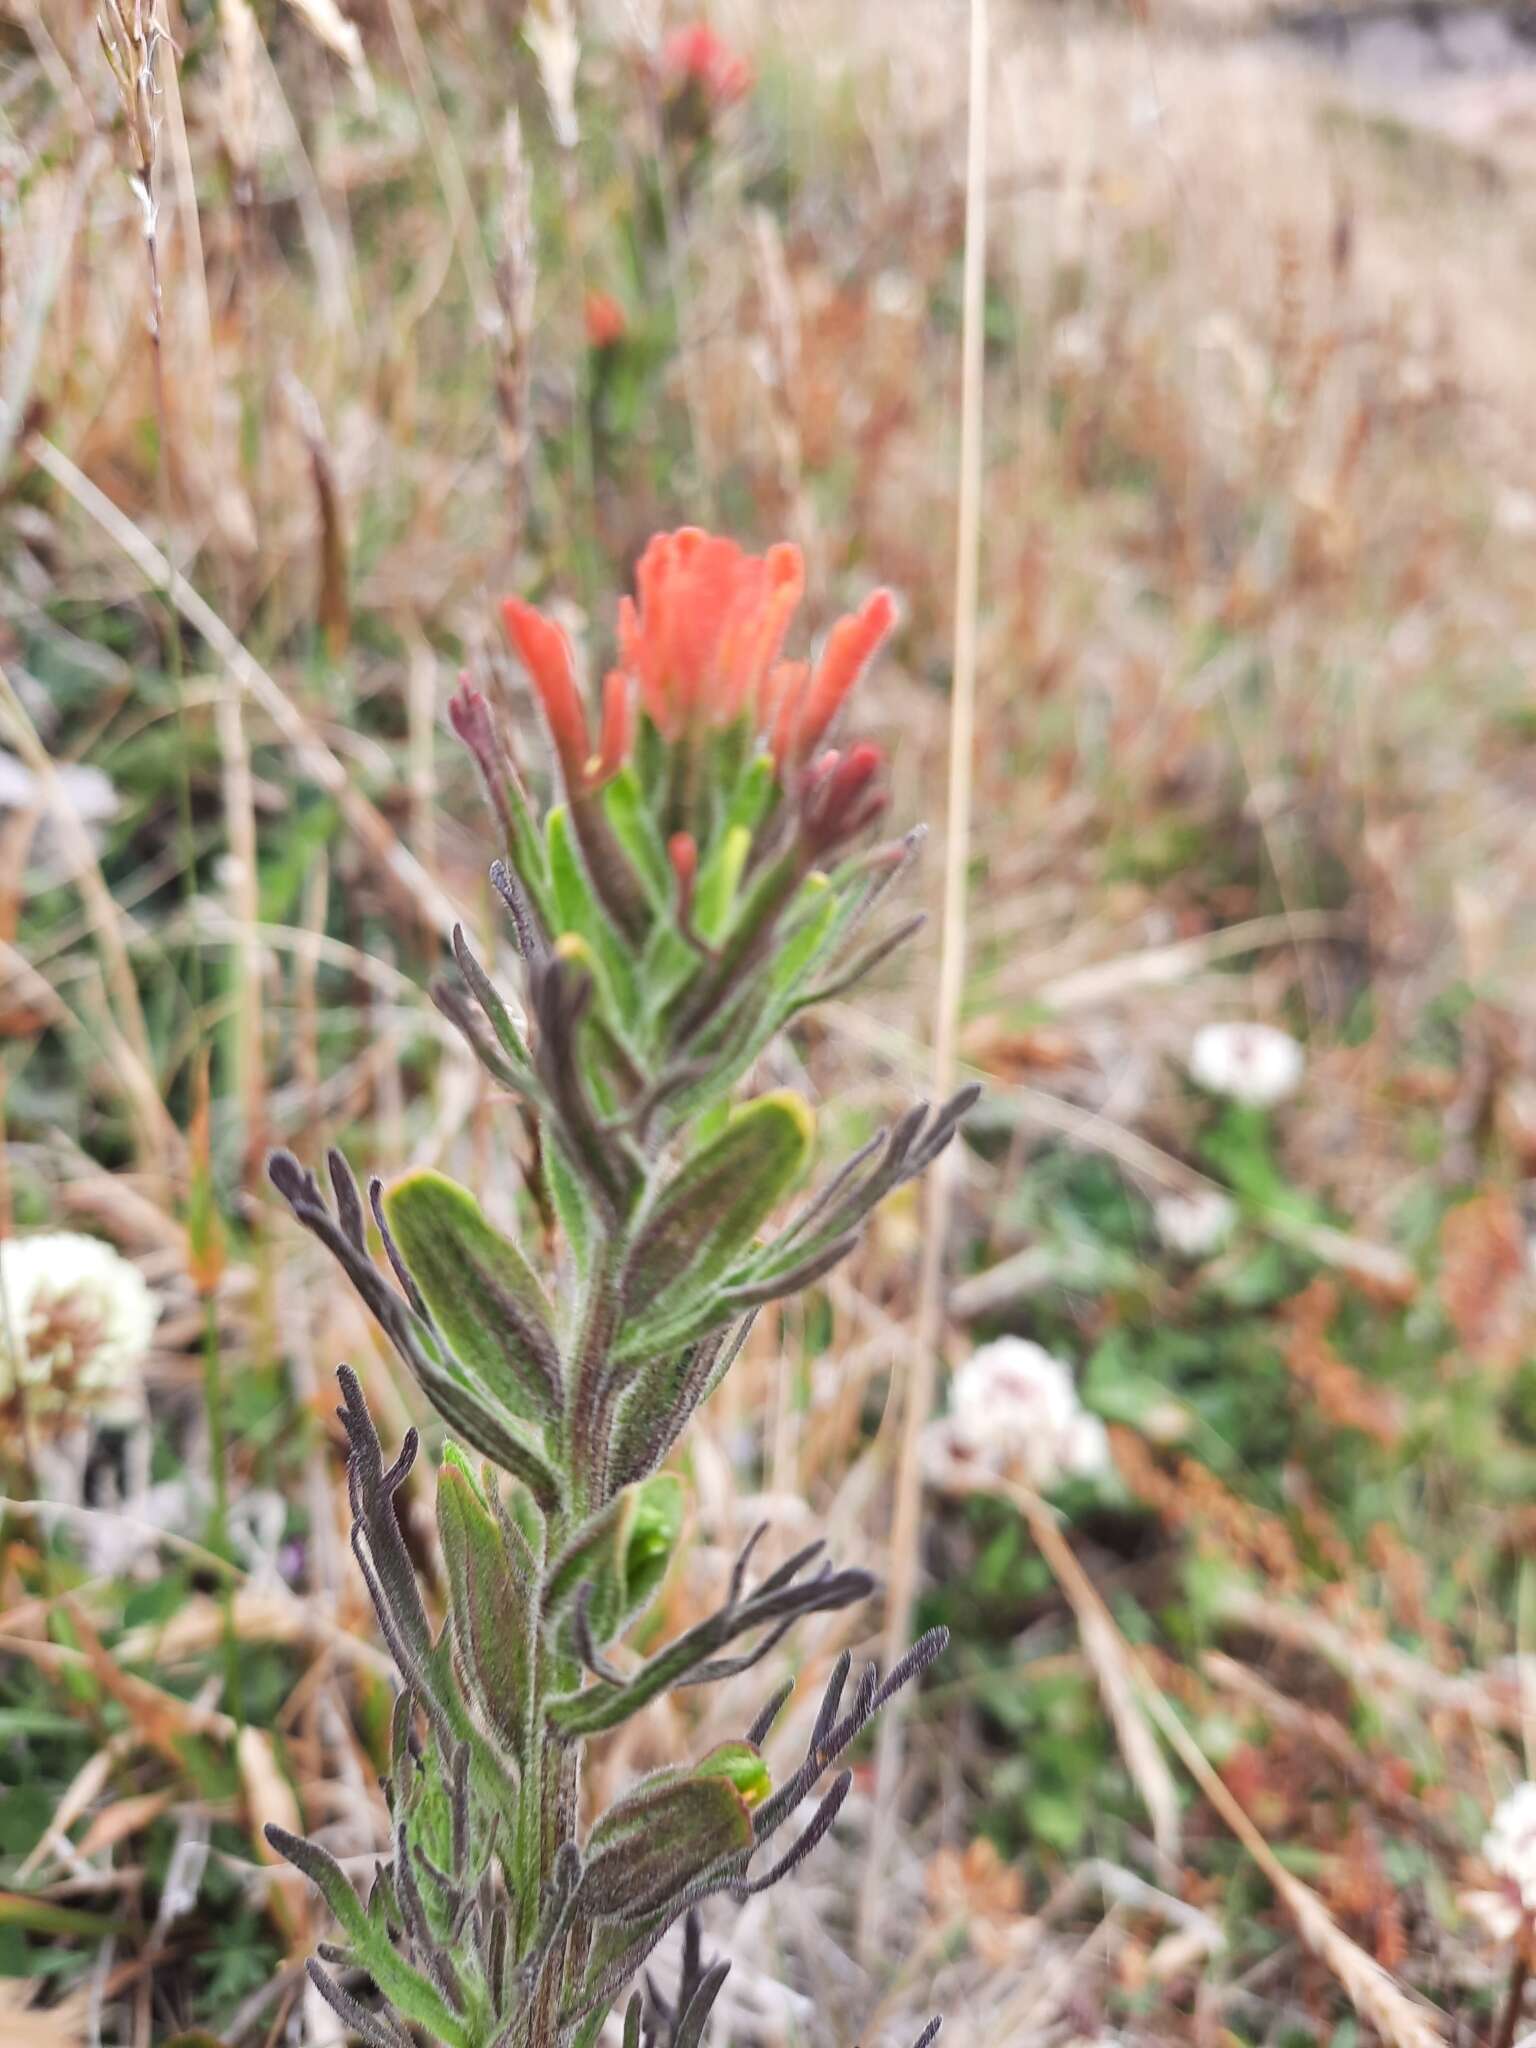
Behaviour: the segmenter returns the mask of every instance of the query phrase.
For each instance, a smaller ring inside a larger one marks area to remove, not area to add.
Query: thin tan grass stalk
[[[373,105],[375,92],[359,29],[332,0],[289,0],[290,7],[315,37],[348,68],[366,108]]]
[[[435,753],[438,663],[432,649],[414,618],[403,629],[408,651],[407,682],[408,780],[412,844],[426,872],[436,881],[439,871],[436,758]]]
[[[255,929],[260,915],[258,848],[254,786],[249,745],[245,731],[243,694],[232,676],[225,678],[216,710],[225,826],[230,859],[227,886],[230,913],[239,933],[234,949],[234,998],[235,1094],[240,1107],[243,1171],[248,1185],[255,1180],[266,1138],[261,955]]]
[[[298,377],[285,373],[281,386],[308,456],[315,495],[319,539],[317,587],[315,597],[316,625],[329,661],[340,662],[351,637],[351,604],[349,584],[349,556],[345,514],[336,461],[318,401]]]
[[[171,234],[165,238],[177,258],[168,277],[160,261],[160,248],[147,226],[146,239],[154,265],[157,374],[165,374],[162,462],[181,492],[194,496],[226,548],[238,557],[250,556],[256,545],[255,518],[239,478],[239,456],[230,419],[220,401],[221,376],[216,352],[193,161],[182,95],[178,47],[167,23],[168,0],[156,0],[164,59],[156,74],[158,106],[163,109],[164,169],[168,175]],[[159,299],[168,282],[175,299],[171,333],[158,331],[165,310]],[[180,415],[180,432],[173,432],[170,401],[173,395]]]
[[[295,948],[293,972],[293,1076],[302,1102],[319,1102],[322,1078],[318,981],[323,955],[330,878],[328,857],[322,850],[306,875],[299,923],[304,941]],[[318,1145],[319,1133],[311,1129],[305,1134],[313,1145]]]
[[[1054,1512],[1038,1494],[1022,1486],[1006,1485],[995,1489],[1019,1511],[1075,1615],[1083,1647],[1115,1731],[1122,1757],[1147,1811],[1157,1849],[1172,1862],[1178,1858],[1180,1833],[1178,1797],[1174,1781],[1154,1737],[1139,1696],[1147,1683],[1112,1615],[1061,1530]]]
[[[580,56],[580,43],[572,0],[531,0],[523,25],[523,37],[535,61],[555,136],[563,152],[573,151],[578,140],[575,88]]]
[[[1148,1712],[1212,1806],[1256,1864],[1291,1917],[1304,1944],[1333,1973],[1358,2015],[1395,2048],[1443,2048],[1444,2037],[1431,2010],[1412,1999],[1389,1973],[1345,1934],[1333,1919],[1321,1898],[1285,1868],[1163,1697],[1142,1674],[1143,1690]]]
[[[934,1093],[942,1100],[955,1086],[966,955],[967,880],[972,799],[979,593],[986,249],[986,175],[990,37],[987,0],[971,0],[963,297],[961,426],[955,603],[954,669],[951,707],[942,938],[933,1063]],[[957,1152],[950,1147],[926,1181],[923,1253],[913,1340],[902,1405],[884,1651],[888,1668],[904,1653],[911,1631],[918,1575],[922,1433],[933,1407],[937,1361],[945,1321],[944,1270]],[[875,1830],[864,1878],[859,1930],[861,1953],[873,1953],[889,1830],[893,1826],[902,1759],[904,1707],[882,1718],[877,1744]]]
[[[29,410],[34,379],[53,307],[66,277],[89,196],[110,153],[104,140],[95,134],[85,144],[47,234],[35,240],[28,263],[26,287],[0,357],[5,369],[0,379],[0,477],[9,470],[12,454]]]

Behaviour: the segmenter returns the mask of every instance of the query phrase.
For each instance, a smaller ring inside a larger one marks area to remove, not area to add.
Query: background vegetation
[[[1531,1000],[1536,492],[1529,345],[1536,309],[1527,46],[1497,11],[1456,10],[1377,48],[1217,6],[993,6],[981,563],[962,1066],[988,1086],[953,1183],[945,1367],[997,1334],[1025,1335],[1071,1365],[1113,1465],[1037,1496],[931,1487],[917,1543],[890,1555],[922,1220],[910,1193],[809,1304],[768,1322],[684,1449],[696,1540],[665,1601],[670,1627],[714,1604],[740,1540],[765,1517],[775,1560],[816,1532],[902,1581],[957,1640],[914,1704],[874,1822],[872,1760],[820,1860],[709,1938],[733,1958],[721,2043],[820,2042],[875,2047],[942,2007],[957,2042],[1490,2040],[1510,1959],[1464,1902],[1492,1806],[1526,1772],[1536,1372],[1525,1201],[1536,1152]],[[859,709],[893,752],[894,817],[945,824],[960,392],[966,9],[956,0],[790,0],[713,11],[737,70],[696,75],[650,5],[174,0],[162,29],[72,0],[2,0],[0,50],[0,1055],[5,1227],[96,1231],[134,1259],[160,1301],[143,1426],[95,1431],[75,1510],[34,1514],[39,1449],[12,1419],[0,1442],[0,2033],[9,2044],[154,2044],[199,2026],[232,2048],[336,2039],[301,1978],[317,1906],[263,1848],[260,1822],[302,1823],[359,1873],[379,1840],[388,1674],[347,1549],[332,1368],[357,1362],[387,1437],[421,1416],[411,1387],[263,1184],[264,1150],[514,1173],[519,1134],[424,993],[455,914],[497,945],[487,826],[443,707],[466,666],[535,727],[494,610],[507,590],[553,605],[599,656],[638,546],[684,519],[804,547],[819,627],[880,580],[902,592],[905,624]],[[855,1140],[928,1084],[937,929],[795,1046],[792,1075]],[[1306,1046],[1301,1088],[1267,1111],[1196,1089],[1185,1066],[1197,1030],[1228,1018],[1275,1023]],[[679,1748],[688,1694],[607,1745],[603,1789]],[[805,1697],[881,1615],[856,1609],[799,1635]],[[1165,1201],[1218,1188],[1236,1205],[1225,1241],[1182,1252]]]

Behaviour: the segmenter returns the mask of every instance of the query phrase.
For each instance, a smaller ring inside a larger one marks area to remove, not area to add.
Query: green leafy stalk
[[[851,1779],[833,1768],[884,1702],[940,1653],[942,1632],[926,1638],[883,1680],[867,1671],[846,1702],[848,1659],[833,1673],[802,1764],[776,1785],[762,1751],[787,1687],[737,1740],[641,1779],[582,1830],[577,1823],[583,1745],[670,1691],[734,1677],[766,1657],[801,1616],[845,1608],[874,1589],[867,1571],[831,1566],[814,1543],[754,1582],[749,1541],[719,1609],[639,1659],[616,1648],[655,1601],[685,1537],[685,1489],[661,1464],[736,1356],[758,1307],[814,1284],[852,1248],[871,1209],[950,1143],[974,1093],[911,1110],[783,1215],[814,1159],[811,1106],[789,1091],[739,1092],[772,1034],[828,991],[842,991],[884,959],[896,941],[852,942],[914,849],[914,836],[850,859],[844,850],[880,811],[876,749],[815,750],[842,697],[894,614],[881,593],[834,630],[816,670],[774,666],[800,574],[792,549],[753,562],[727,543],[684,533],[653,542],[594,741],[564,635],[525,605],[506,608],[550,727],[566,801],[541,806],[525,788],[493,712],[466,684],[452,718],[480,764],[506,847],[492,879],[507,905],[523,986],[509,999],[456,931],[454,970],[434,994],[537,1142],[538,1205],[520,1175],[489,1216],[478,1195],[434,1170],[414,1169],[362,1195],[344,1159],[329,1158],[330,1194],[293,1158],[275,1154],[270,1175],[301,1224],[333,1253],[456,1442],[444,1443],[435,1493],[445,1612],[434,1621],[398,1513],[417,1466],[415,1431],[388,1466],[355,1373],[341,1369],[354,1551],[400,1677],[388,1776],[391,1846],[364,1899],[322,1845],[272,1830],[273,1844],[315,1883],[339,1929],[310,1970],[342,2022],[375,2048],[588,2048],[658,1942],[683,1920],[683,1973],[675,2006],[629,1999],[625,2048],[700,2048],[726,1969],[703,1962],[695,1908],[716,1894],[740,1900],[788,1875],[834,1824]],[[813,1815],[788,1848],[765,1860],[766,1846],[813,1795]]]

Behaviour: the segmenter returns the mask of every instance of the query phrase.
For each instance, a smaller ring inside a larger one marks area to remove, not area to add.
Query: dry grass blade
[[[48,1826],[19,1868],[18,1879],[25,1884],[50,1858],[68,1853],[68,1832],[101,1795],[121,1761],[133,1752],[135,1737],[126,1730],[114,1736],[81,1767],[60,1798]]]
[[[32,2007],[32,1988],[27,1982],[0,1979],[0,2031],[7,2048],[83,2048],[89,2037],[89,1997],[80,1993],[43,2012]]]
[[[230,853],[227,882],[232,919],[239,932],[234,948],[235,1009],[234,1030],[235,1093],[240,1106],[243,1130],[242,1148],[248,1179],[265,1135],[265,1092],[260,949],[254,932],[260,909],[257,835],[250,753],[244,730],[243,695],[231,677],[219,696],[216,717],[220,748],[222,793]]]
[[[1164,946],[1144,948],[1081,968],[1043,985],[1035,998],[1053,1012],[1085,1008],[1135,995],[1149,988],[1168,986],[1207,970],[1211,965],[1277,946],[1294,946],[1303,941],[1336,938],[1351,930],[1353,921],[1340,913],[1322,910],[1268,915]]]
[[[335,0],[288,0],[288,5],[316,38],[346,65],[356,84],[366,106],[373,106],[374,91],[360,32],[354,22],[344,15]]]
[[[302,1833],[303,1821],[299,1801],[286,1774],[280,1769],[270,1733],[245,1725],[236,1737],[235,1756],[245,1800],[249,1830],[258,1860],[269,1869],[268,1894],[271,1905],[295,1946],[307,1946],[312,1938],[313,1910],[309,1887],[300,1874],[284,1863],[265,1835],[265,1824],[272,1823],[292,1834]]]
[[[1399,1704],[1412,1701],[1462,1717],[1479,1727],[1519,1735],[1524,1731],[1524,1713],[1521,1685],[1517,1675],[1447,1674],[1388,1641],[1374,1639],[1366,1628],[1347,1629],[1321,1615],[1288,1604],[1235,1584],[1222,1592],[1220,1603],[1224,1620],[1320,1658],[1378,1705],[1396,1698]]]
[[[1286,1870],[1163,1697],[1143,1674],[1142,1683],[1148,1711],[1203,1793],[1257,1865],[1289,1913],[1306,1947],[1331,1970],[1356,2012],[1394,2048],[1444,2048],[1444,2036],[1431,2009],[1411,1997],[1386,1970],[1344,1933],[1317,1894]]]
[[[1397,2048],[1443,2048],[1444,2039],[1430,2010],[1410,1997],[1390,1974],[1343,1932],[1318,1896],[1287,1871],[1150,1678],[1060,1532],[1049,1506],[1029,1489],[1003,1482],[992,1489],[1017,1507],[1082,1624],[1086,1614],[1095,1615],[1093,1635],[1083,1629],[1084,1646],[1094,1664],[1126,1758],[1146,1799],[1149,1793],[1127,1746],[1127,1728],[1138,1728],[1134,1752],[1145,1765],[1146,1711],[1211,1805],[1253,1859],[1292,1918],[1304,1943],[1333,1973],[1359,2015]],[[1159,1802],[1172,1794],[1171,1782],[1159,1758]],[[1140,1694],[1140,1707],[1127,1699],[1130,1687]],[[1115,1648],[1108,1661],[1101,1661],[1112,1638]]]
[[[970,0],[970,48],[964,250],[961,442],[956,566],[954,675],[952,684],[942,937],[933,1065],[935,1097],[942,1101],[955,1086],[966,955],[967,886],[973,777],[980,565],[987,224],[989,21],[987,0]],[[887,1668],[901,1656],[910,1635],[916,1590],[918,1534],[922,1492],[921,1437],[932,1408],[944,1312],[944,1273],[956,1152],[949,1147],[930,1170],[925,1190],[925,1232],[917,1311],[903,1401],[884,1651]],[[901,1758],[903,1702],[880,1723],[877,1744],[877,1823],[860,1903],[860,1949],[868,1954],[883,1883],[881,1830],[890,1825]]]
[[[78,1028],[79,1021],[33,964],[6,941],[0,939],[0,1001],[7,1011],[34,1011],[39,1018],[57,1026]]]
[[[256,546],[255,518],[239,478],[239,453],[221,397],[222,373],[217,354],[204,253],[196,177],[186,119],[177,47],[168,34],[164,39],[170,54],[159,70],[159,102],[163,107],[167,145],[165,155],[173,192],[171,228],[164,237],[164,259],[151,247],[155,291],[159,291],[164,260],[171,297],[165,340],[166,398],[164,463],[181,488],[203,510],[233,557],[248,558]]]
[[[572,0],[530,0],[523,34],[534,57],[557,138],[563,148],[574,149],[578,139],[575,99],[575,87],[580,51]]]
[[[314,485],[320,535],[319,570],[316,615],[328,657],[338,662],[346,650],[351,632],[351,609],[346,521],[335,458],[318,403],[309,389],[291,373],[283,379],[283,387],[307,451]]]
[[[108,156],[106,144],[95,136],[82,151],[59,207],[53,230],[44,238],[39,259],[32,267],[24,302],[14,315],[4,354],[4,377],[0,384],[0,477],[5,476],[26,415],[39,355],[52,307],[63,283],[90,192]]]
[[[111,1024],[119,1036],[122,1076],[136,1114],[146,1159],[161,1166],[178,1160],[185,1154],[181,1137],[166,1110],[155,1071],[148,1030],[124,930],[125,921],[103,877],[91,837],[7,673],[0,668],[0,697],[13,745],[49,795],[50,809],[69,847],[71,870],[87,912],[111,993]]]
[[[221,139],[229,160],[238,205],[248,207],[254,195],[258,148],[258,90],[256,56],[260,32],[249,0],[219,0],[219,18],[223,43],[223,60],[219,109]]]
[[[371,1643],[339,1625],[314,1606],[282,1590],[252,1586],[237,1590],[229,1606],[201,1594],[182,1604],[166,1621],[134,1629],[118,1640],[115,1654],[125,1663],[153,1660],[168,1663],[209,1654],[224,1640],[226,1629],[239,1641],[285,1644],[313,1643],[382,1678],[394,1677],[392,1661]]]
[[[507,473],[509,538],[514,560],[523,536],[526,495],[526,464],[531,435],[532,344],[537,265],[532,209],[532,176],[516,108],[508,110],[501,132],[502,194],[499,255],[494,278],[500,313],[496,374],[496,388],[503,458]]]
[[[445,200],[454,244],[474,303],[481,333],[493,333],[496,325],[496,301],[494,285],[481,242],[475,205],[464,171],[462,159],[436,87],[431,62],[410,0],[388,0],[390,20],[406,70],[422,127]]]
[[[78,1856],[86,1862],[138,1834],[173,1806],[175,1795],[169,1788],[117,1799],[97,1813],[78,1844]]]
[[[1418,1834],[1437,1840],[1450,1854],[1460,1857],[1465,1843],[1452,1825],[1413,1796],[1399,1789],[1381,1768],[1379,1759],[1360,1746],[1343,1722],[1319,1707],[1280,1692],[1256,1671],[1219,1651],[1204,1654],[1200,1667],[1212,1682],[1256,1706],[1267,1723],[1299,1737],[1331,1762],[1342,1778],[1375,1806],[1402,1815]]]
[[[1174,1862],[1179,1855],[1180,1820],[1177,1790],[1137,1696],[1144,1677],[1109,1610],[1066,1539],[1050,1506],[1034,1490],[1008,1482],[988,1488],[1010,1502],[1020,1513],[1075,1615],[1084,1649],[1114,1727],[1123,1760],[1147,1810],[1158,1851]]]

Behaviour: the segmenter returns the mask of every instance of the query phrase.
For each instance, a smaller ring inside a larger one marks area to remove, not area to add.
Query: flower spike
[[[432,994],[509,1104],[509,1185],[498,1200],[417,1164],[361,1190],[340,1152],[329,1156],[330,1186],[284,1153],[268,1169],[298,1223],[333,1255],[455,1441],[409,1432],[389,1465],[354,1374],[341,1371],[354,1557],[401,1681],[390,1729],[387,1849],[363,1895],[327,1850],[276,1829],[268,1840],[318,1888],[336,1924],[313,1967],[320,1993],[369,2048],[401,2048],[421,2035],[450,2048],[590,2048],[618,2000],[625,2048],[701,2048],[725,1976],[688,1922],[680,1985],[670,2005],[633,1987],[665,1930],[712,1896],[743,1901],[796,1872],[847,1810],[847,1753],[874,1714],[940,1654],[943,1631],[928,1634],[885,1678],[835,1665],[803,1754],[777,1786],[760,1746],[787,1697],[782,1685],[739,1739],[649,1773],[599,1812],[579,1798],[581,1749],[674,1690],[730,1681],[764,1662],[794,1625],[866,1599],[875,1583],[861,1564],[833,1565],[818,1540],[755,1572],[759,1529],[739,1552],[718,1607],[673,1633],[662,1591],[686,1540],[686,1492],[669,1454],[740,1353],[761,1307],[815,1284],[852,1251],[872,1209],[950,1143],[975,1091],[913,1108],[824,1176],[811,1103],[760,1083],[785,1025],[878,966],[912,925],[866,929],[919,835],[847,858],[847,846],[886,806],[881,747],[832,737],[843,706],[896,619],[883,589],[833,625],[814,661],[785,658],[806,566],[788,542],[751,554],[730,538],[689,526],[653,537],[640,556],[600,694],[585,691],[571,641],[553,618],[516,596],[502,613],[552,744],[554,790],[525,788],[508,726],[466,678],[447,715],[478,764],[505,840],[489,879],[511,916],[520,988],[497,987],[494,931],[479,956],[456,928],[452,974]],[[426,1599],[399,1507],[434,1463],[442,1598]]]

